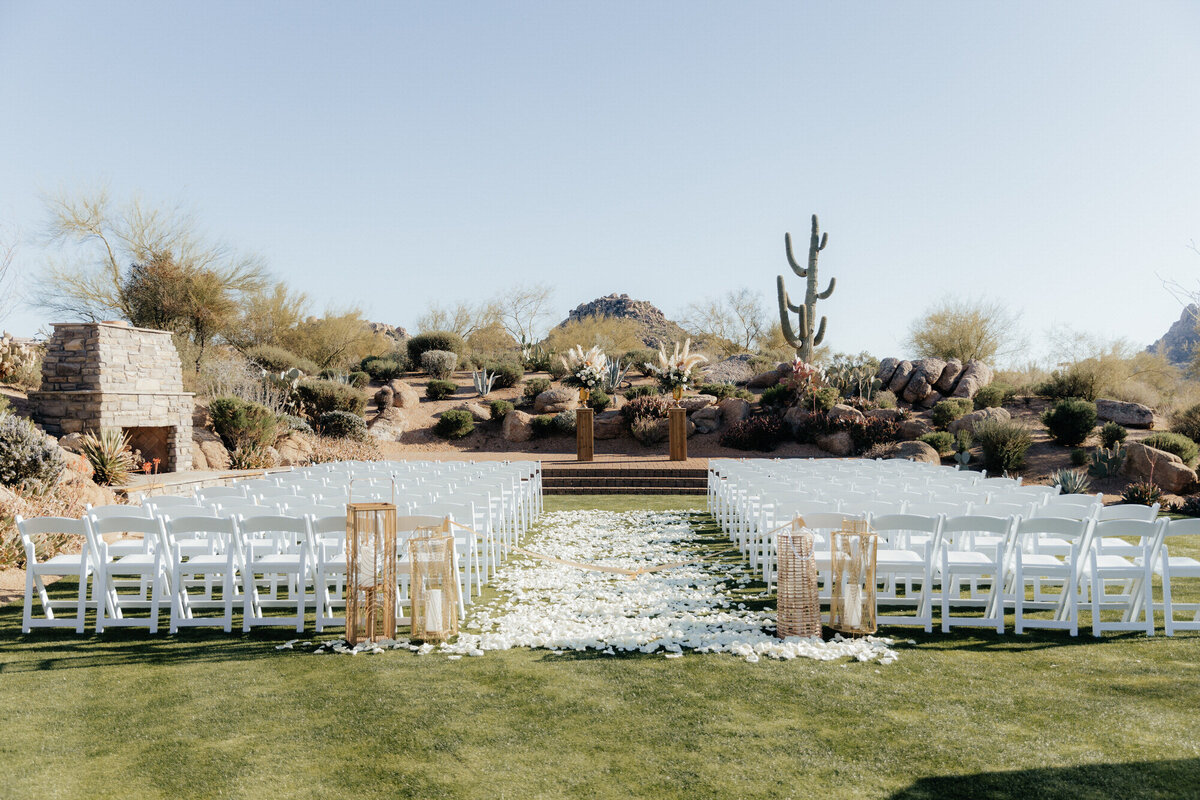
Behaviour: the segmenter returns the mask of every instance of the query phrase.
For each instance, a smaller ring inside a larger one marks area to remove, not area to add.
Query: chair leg
[[[1146,617],[1146,636],[1153,636],[1155,632],[1155,622],[1153,598],[1152,573],[1152,566],[1151,559],[1146,559],[1143,569],[1144,574],[1141,580],[1142,585],[1140,595],[1142,608]]]
[[[1169,571],[1169,566],[1166,559],[1163,559],[1162,578],[1163,602],[1165,635],[1169,637],[1174,635],[1174,623]]]
[[[32,612],[32,598],[34,590],[34,564],[26,564],[26,587],[23,606],[22,633],[27,634],[31,632]]]
[[[81,570],[79,581],[76,610],[76,634],[83,634],[85,631],[85,620],[87,600],[88,580],[86,570]]]

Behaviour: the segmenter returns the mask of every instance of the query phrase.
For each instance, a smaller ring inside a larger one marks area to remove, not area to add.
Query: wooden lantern
[[[396,541],[397,509],[393,503],[347,503],[346,639],[353,646],[364,640],[373,641],[393,638],[396,630]]]
[[[670,461],[686,461],[688,457],[687,430],[687,414],[686,409],[679,407],[668,408],[669,456]]]
[[[450,522],[447,518],[441,526],[418,528],[408,542],[411,570],[410,589],[412,638],[427,642],[447,640],[458,634],[458,614],[459,580],[455,556],[455,540],[450,531]]]
[[[777,539],[778,561],[777,608],[777,636],[781,638],[796,636],[809,638],[814,637],[821,638],[822,626],[818,588],[818,570],[815,553],[813,532],[806,527],[802,518],[798,517],[778,533]]]
[[[877,534],[870,530],[866,522],[859,520],[844,520],[841,530],[831,532],[831,563],[832,569],[830,627],[836,631],[853,637],[876,633],[876,568]]]

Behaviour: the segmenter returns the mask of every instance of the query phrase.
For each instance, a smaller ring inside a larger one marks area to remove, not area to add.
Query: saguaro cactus
[[[807,268],[801,267],[794,257],[789,233],[785,233],[785,245],[788,262],[795,274],[807,280],[804,305],[795,305],[790,302],[783,275],[777,277],[778,299],[781,325],[785,339],[795,347],[798,357],[807,362],[811,361],[813,348],[823,342],[827,319],[822,316],[818,329],[815,325],[817,299],[828,299],[834,290],[836,278],[831,279],[825,291],[819,293],[817,271],[818,255],[827,245],[827,234],[820,234],[818,218],[813,214]],[[792,327],[789,311],[798,314],[798,325],[796,329]]]

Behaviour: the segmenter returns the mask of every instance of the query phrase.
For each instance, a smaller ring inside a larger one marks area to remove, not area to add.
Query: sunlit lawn
[[[246,636],[194,630],[174,637],[115,630],[98,637],[44,631],[20,636],[20,607],[0,608],[0,797],[491,797],[1025,797],[1200,797],[1200,635],[1110,635],[1095,641],[1085,624],[1078,639],[1056,632],[1019,636],[979,632],[928,635],[917,629],[892,630],[907,644],[894,665],[762,661],[753,665],[728,655],[610,656],[517,650],[454,661],[396,651],[380,656],[319,656],[274,647],[295,635],[283,629]],[[700,508],[695,497],[547,497],[547,508]],[[711,529],[706,545],[712,558],[730,557],[728,545]]]

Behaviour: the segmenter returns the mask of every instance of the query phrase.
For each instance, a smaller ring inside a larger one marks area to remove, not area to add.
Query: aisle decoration
[[[830,627],[840,633],[856,636],[872,634],[877,630],[876,615],[876,570],[877,536],[863,520],[844,520],[842,529],[831,532],[832,568]]]
[[[440,526],[418,528],[407,544],[411,569],[410,591],[411,599],[411,626],[412,638],[424,642],[441,642],[453,638],[459,631],[458,608],[458,573],[455,557],[454,538],[449,529],[450,522],[448,518]]]
[[[803,518],[798,517],[778,532],[777,635],[782,639],[790,636],[811,637],[821,637],[822,626],[818,588],[818,575],[813,532],[804,526]]]
[[[346,638],[351,645],[390,639],[395,635],[396,625],[395,603],[396,569],[396,505],[389,503],[347,503],[346,545],[347,549]]]
[[[589,401],[591,391],[605,384],[609,367],[608,359],[598,345],[585,352],[582,346],[578,345],[560,358],[567,372],[562,381],[565,385],[578,387],[580,394],[580,402],[585,404]]]
[[[691,386],[694,380],[694,370],[700,364],[708,360],[705,356],[690,352],[690,338],[681,347],[677,341],[674,345],[673,354],[668,357],[664,348],[660,347],[658,353],[658,364],[645,363],[646,370],[655,377],[664,391],[670,391],[677,404],[682,397],[683,392]]]

